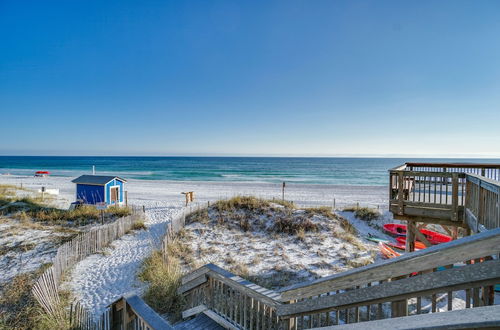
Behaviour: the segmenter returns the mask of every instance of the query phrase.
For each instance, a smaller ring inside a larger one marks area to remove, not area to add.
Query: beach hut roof
[[[100,185],[104,185],[111,181],[115,179],[119,180],[123,182],[126,182],[126,180],[117,176],[110,176],[90,175],[83,175],[71,181],[74,183],[79,184]]]

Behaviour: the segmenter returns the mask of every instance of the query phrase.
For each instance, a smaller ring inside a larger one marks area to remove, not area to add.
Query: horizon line
[[[80,155],[38,154],[22,155],[24,154],[12,154],[6,155],[0,154],[0,157],[118,157],[158,157],[156,158],[183,157],[212,158],[284,158],[418,158],[441,159],[452,158],[479,159],[500,159],[500,155],[468,155],[464,154],[454,155],[443,155],[443,156],[428,154],[376,154],[378,155],[362,154],[316,155],[314,154],[310,155],[304,154],[300,155],[292,154],[285,154],[281,155],[277,154],[272,154],[268,155],[264,154],[181,154],[159,155],[149,154],[143,155],[134,154],[110,155]]]

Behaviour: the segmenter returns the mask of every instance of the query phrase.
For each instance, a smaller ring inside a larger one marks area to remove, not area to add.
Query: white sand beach
[[[130,204],[140,206],[147,201],[151,202],[166,203],[170,205],[182,206],[184,199],[180,192],[195,191],[195,201],[202,202],[212,201],[239,195],[251,195],[269,199],[282,197],[282,189],[281,184],[246,182],[215,182],[148,180],[138,180],[132,179],[127,182],[126,189],[128,193]],[[319,185],[314,184],[287,184],[285,190],[285,199],[302,206],[333,206],[334,200],[338,208],[358,203],[362,206],[378,207],[382,210],[387,209],[388,203],[388,188],[384,186]],[[61,208],[67,207],[75,198],[75,186],[71,181],[73,177],[40,177],[13,175],[0,175],[0,184],[11,184],[37,190],[43,186],[49,189],[59,189],[58,203]]]
[[[140,294],[145,285],[137,280],[136,276],[142,262],[151,252],[164,232],[166,223],[181,210],[184,203],[184,197],[180,192],[195,191],[195,203],[204,203],[238,195],[252,195],[268,199],[281,198],[281,184],[253,183],[207,182],[150,181],[146,180],[129,180],[126,186],[129,204],[138,207],[145,206],[147,229],[126,235],[112,244],[105,253],[91,256],[81,262],[73,269],[65,286],[72,291],[80,302],[95,315],[99,315],[110,303],[124,294],[133,291]],[[288,184],[285,190],[285,199],[292,201],[301,206],[333,206],[334,200],[337,208],[358,203],[362,206],[378,207],[383,211],[387,210],[388,199],[386,187],[368,186],[343,186],[300,184]],[[59,195],[55,196],[54,203],[61,208],[67,208],[75,198],[75,186],[69,177],[40,177],[4,175],[0,177],[0,184],[11,184],[38,191],[42,186],[48,189],[59,189]]]

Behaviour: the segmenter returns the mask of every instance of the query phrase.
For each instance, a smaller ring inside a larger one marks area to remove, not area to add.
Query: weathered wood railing
[[[156,329],[169,330],[174,329],[173,327],[144,302],[141,298],[134,294],[127,294],[111,304],[110,308],[111,320],[110,325],[108,329],[152,330]]]
[[[494,164],[442,164],[420,163],[407,163],[390,170],[390,183],[389,187],[390,198],[389,207],[395,218],[401,220],[412,220],[462,226],[465,218],[465,207],[467,203],[467,178],[481,178],[486,181],[493,182],[500,179],[500,165]]]
[[[278,293],[261,287],[212,264],[208,264],[189,274],[182,279],[182,286],[178,289],[179,293],[184,294],[187,300],[187,309],[183,314],[184,318],[200,313],[204,313],[218,323],[227,328],[260,329],[278,329],[279,322],[276,312],[277,307],[281,304]]]
[[[337,326],[333,329],[338,330],[346,329],[353,330],[363,330],[367,329],[374,330],[399,329],[407,329],[405,330],[418,329],[420,330],[425,329],[496,329],[500,328],[500,305],[496,305],[464,310],[460,310],[443,313],[437,313],[416,315],[393,319],[386,319],[354,324],[349,324]]]
[[[224,326],[231,328],[257,329],[270,328],[307,329],[318,327],[396,317],[433,312],[437,312],[441,309],[449,311],[457,308],[470,308],[494,304],[493,285],[500,282],[500,260],[496,257],[500,250],[500,229],[495,229],[392,259],[287,288],[278,293],[260,287],[213,265],[207,265],[185,276],[179,289],[187,298],[188,308],[182,315],[188,317],[203,312]],[[464,306],[454,306],[453,299],[459,295],[464,302]]]
[[[453,297],[460,294],[465,302],[464,308],[477,307],[493,304],[493,284],[500,283],[500,261],[491,257],[500,253],[500,228],[425,249],[393,259],[337,274],[308,283],[303,283],[281,291],[281,301],[289,303],[278,306],[277,313],[280,318],[289,318],[293,328],[300,329],[394,317],[438,311],[440,302],[446,304],[440,308],[453,310]]]
[[[500,181],[491,180],[480,176],[467,174],[466,179],[466,193],[467,195],[465,209],[465,220],[471,230],[475,232],[479,232],[500,227]]]
[[[493,180],[500,180],[500,164],[485,164],[463,163],[426,163],[408,162],[403,165],[405,170],[412,171],[435,172],[443,172],[462,173],[479,175]]]

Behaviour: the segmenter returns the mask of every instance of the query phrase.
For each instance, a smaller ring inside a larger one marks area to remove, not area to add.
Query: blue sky
[[[273,155],[358,156],[391,155],[500,157],[500,1],[102,1],[12,1],[0,0],[0,154],[9,155]]]

